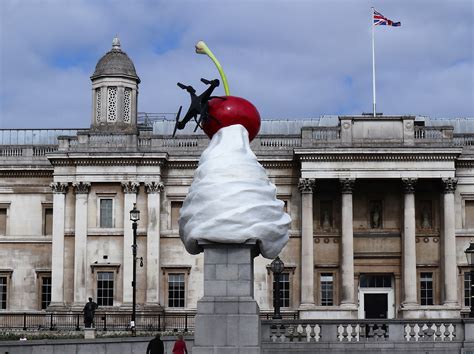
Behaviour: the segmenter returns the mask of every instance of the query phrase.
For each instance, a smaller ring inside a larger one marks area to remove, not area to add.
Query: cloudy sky
[[[23,0],[0,0],[0,128],[51,128],[88,127],[91,119],[91,75],[99,58],[111,48],[112,37],[118,34],[124,50],[134,62],[141,79],[138,110],[146,112],[176,112],[179,105],[188,105],[188,96],[175,85],[179,81],[203,88],[198,78],[219,78],[217,71],[209,58],[194,53],[194,43],[203,38],[218,58],[227,73],[231,94],[247,98],[257,106],[263,118],[299,118],[318,117],[325,114],[359,114],[372,111],[371,40],[371,5],[391,20],[401,21],[402,27],[379,26],[375,30],[378,111],[388,114],[411,114],[435,117],[474,117],[474,7],[473,0],[349,0],[305,1],[297,0],[201,1]]]

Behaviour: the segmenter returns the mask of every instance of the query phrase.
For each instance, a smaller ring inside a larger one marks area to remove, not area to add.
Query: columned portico
[[[341,284],[342,286],[341,307],[348,307],[355,308],[354,283],[354,256],[353,233],[353,205],[352,196],[355,180],[347,178],[345,179],[340,179],[342,198],[342,231],[341,254]]]
[[[132,280],[132,274],[131,270],[133,266],[133,257],[131,247],[133,243],[133,235],[132,224],[131,224],[129,211],[133,209],[133,204],[136,203],[136,198],[138,191],[139,183],[130,181],[128,182],[123,182],[122,186],[124,194],[124,216],[123,223],[124,227],[123,250],[123,305],[131,305],[133,299]]]
[[[146,297],[146,306],[159,306],[160,282],[160,194],[164,189],[164,184],[160,182],[149,182],[145,184],[145,190],[147,194],[148,217],[147,234],[147,253],[146,272],[147,276]]]
[[[315,187],[315,179],[301,178],[299,182],[298,187],[301,193],[302,205],[301,227],[302,231],[301,240],[301,301],[300,308],[310,308],[314,306],[314,256],[313,233],[313,191]]]
[[[64,238],[65,216],[65,198],[68,188],[68,183],[55,182],[50,185],[53,192],[53,221],[52,244],[52,263],[51,267],[52,271],[52,286],[50,307],[64,307]]]
[[[404,191],[404,217],[403,221],[404,225],[403,230],[403,252],[402,256],[403,262],[403,298],[402,303],[404,307],[415,306],[417,305],[417,280],[416,257],[415,212],[415,185],[418,179],[410,178],[403,178],[402,180]]]
[[[458,306],[457,293],[457,271],[456,250],[455,227],[455,215],[454,194],[457,183],[457,178],[446,178],[442,180],[444,189],[443,200],[443,242],[444,250],[443,254],[444,268],[444,305],[449,306]]]
[[[75,209],[75,215],[74,264],[74,306],[82,308],[86,302],[87,266],[87,248],[88,212],[88,195],[90,188],[90,183],[80,182],[73,184],[74,190],[76,196]]]

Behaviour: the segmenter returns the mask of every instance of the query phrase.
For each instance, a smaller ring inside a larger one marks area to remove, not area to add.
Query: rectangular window
[[[433,305],[433,273],[429,272],[423,272],[421,273],[420,274],[420,283],[421,295],[420,297],[421,305]]]
[[[114,294],[114,272],[97,272],[97,304],[100,306],[113,306]]]
[[[471,291],[471,273],[469,272],[465,272],[464,275],[464,305],[468,307],[470,307],[472,298],[470,297],[472,296]]]
[[[7,216],[7,209],[5,208],[0,208],[0,235],[6,235]]]
[[[43,234],[46,235],[52,235],[53,217],[53,208],[44,208],[44,225]]]
[[[474,200],[466,200],[465,203],[465,228],[474,228]]]
[[[103,228],[112,228],[113,226],[113,199],[109,198],[104,198],[100,199],[100,227]]]
[[[169,273],[168,276],[168,307],[176,307],[181,308],[185,307],[185,274],[181,273]]]
[[[7,308],[7,277],[2,276],[1,278],[0,276],[0,309],[6,310]]]
[[[172,201],[171,204],[171,229],[173,230],[177,230],[179,229],[179,225],[178,222],[180,210],[182,206],[183,202],[181,201]]]
[[[290,307],[290,277],[289,273],[281,273],[280,276],[280,307]],[[274,290],[275,288],[275,283],[274,281],[273,288]]]
[[[42,281],[41,286],[41,309],[46,309],[49,305],[51,301],[51,277],[49,276],[45,276],[41,277]]]
[[[321,300],[321,305],[324,306],[332,306],[334,305],[333,298],[333,289],[334,289],[333,285],[334,281],[333,274],[331,273],[321,273],[320,278]]]
[[[389,274],[361,274],[360,279],[360,287],[363,288],[388,288],[392,287],[391,281],[393,277]]]

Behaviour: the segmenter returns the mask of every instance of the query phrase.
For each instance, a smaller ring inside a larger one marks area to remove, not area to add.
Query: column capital
[[[72,185],[74,189],[75,194],[88,194],[90,190],[91,184],[92,183],[86,182],[77,182]]]
[[[341,186],[341,190],[343,194],[352,194],[354,188],[355,180],[355,179],[348,178],[344,178],[339,180]]]
[[[139,184],[138,182],[129,181],[127,182],[122,182],[121,185],[124,193],[129,194],[138,194]]]
[[[145,185],[145,190],[147,194],[159,193],[164,191],[165,187],[163,183],[161,182],[157,182],[153,181],[151,182],[146,182]]]
[[[455,192],[458,181],[458,179],[449,177],[450,178],[442,178],[443,188],[443,192],[446,194]]]
[[[402,178],[402,183],[405,195],[406,194],[411,194],[415,193],[415,186],[417,182],[417,178]]]
[[[53,193],[61,194],[65,194],[67,193],[68,185],[70,184],[66,183],[57,182],[53,182],[50,184],[50,188],[51,188]]]
[[[315,179],[305,178],[300,178],[298,185],[298,189],[299,189],[301,193],[311,193],[315,190],[316,184],[316,183]]]

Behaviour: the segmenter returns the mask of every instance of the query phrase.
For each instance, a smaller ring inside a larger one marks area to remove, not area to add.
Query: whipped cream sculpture
[[[200,80],[211,86],[202,94],[196,97],[193,87],[177,84],[182,88],[187,90],[191,96],[191,106],[183,120],[179,122],[179,110],[175,129],[183,129],[185,124],[193,118],[211,139],[210,144],[202,154],[191,187],[180,211],[179,226],[179,233],[187,251],[193,255],[202,252],[197,241],[221,243],[244,243],[250,240],[256,240],[260,252],[264,257],[272,259],[277,256],[288,241],[288,232],[291,221],[289,215],[284,212],[284,203],[276,198],[276,187],[269,180],[265,171],[250,148],[250,142],[257,134],[260,127],[260,116],[255,107],[248,101],[240,97],[230,96],[225,76],[217,60],[207,46],[201,40],[196,47],[196,52],[207,54],[216,63],[224,83],[226,96],[218,97],[211,97],[212,90],[220,84],[218,80]]]

